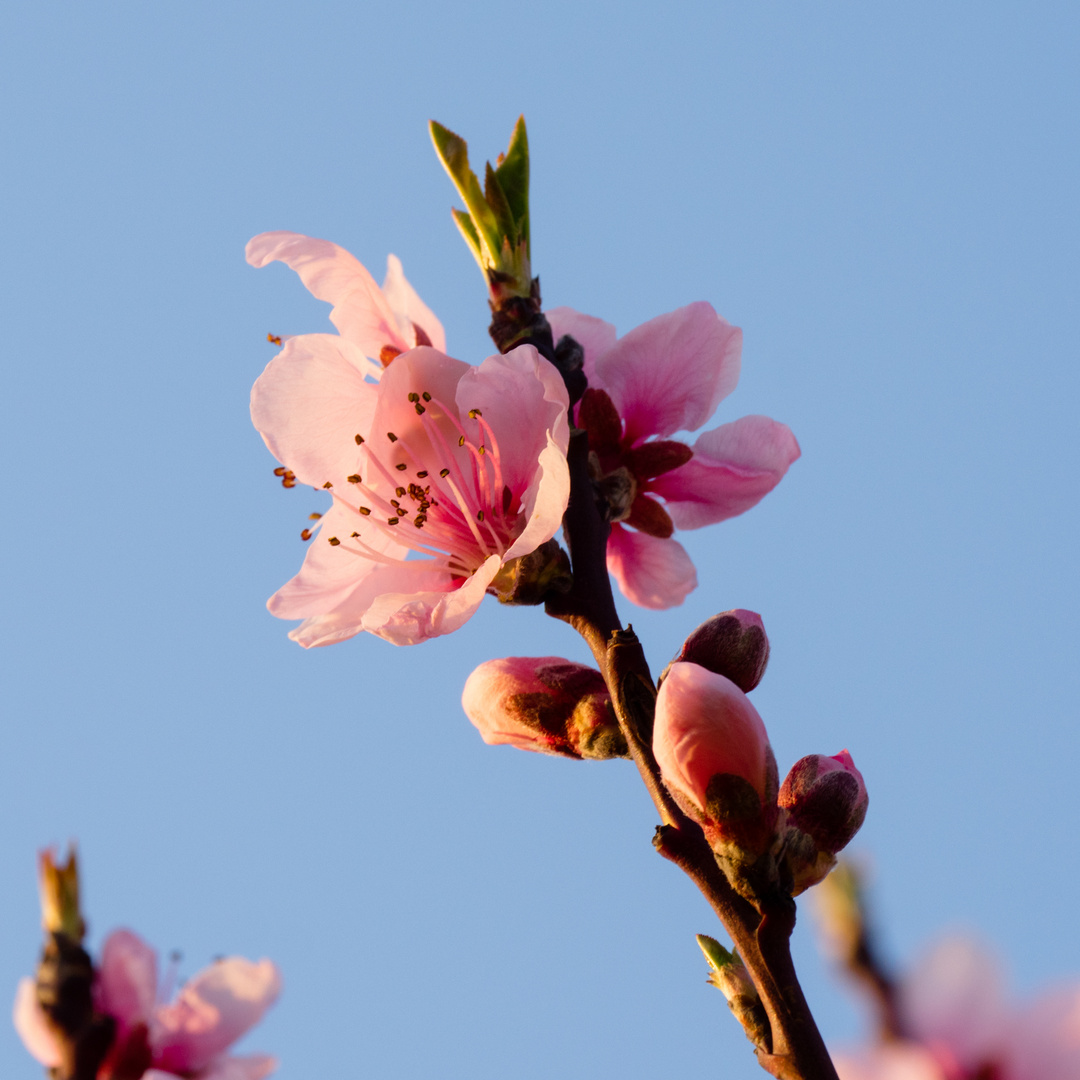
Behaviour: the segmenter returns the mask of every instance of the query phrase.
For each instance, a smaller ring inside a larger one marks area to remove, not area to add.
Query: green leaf
[[[519,239],[525,241],[528,250],[529,236],[529,153],[525,121],[522,115],[516,123],[507,151],[495,171],[500,186],[510,207],[511,213],[519,231]]]
[[[452,208],[451,213],[456,224],[482,270],[485,270],[481,250],[480,239],[471,217],[467,212]]]
[[[485,199],[476,176],[469,165],[466,140],[434,121],[430,121],[429,128],[437,154],[466,205],[471,216],[483,259],[487,260],[489,266],[495,266],[502,246],[502,234],[495,215]]]
[[[516,247],[518,238],[516,223],[506,196],[499,182],[496,172],[488,162],[486,166],[484,191],[486,201],[492,210],[500,228],[504,243],[508,242],[511,248]]]

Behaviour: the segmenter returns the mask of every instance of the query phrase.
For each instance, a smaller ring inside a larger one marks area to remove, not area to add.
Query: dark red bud
[[[747,610],[735,609],[715,616],[703,623],[690,634],[672,663],[691,662],[729,679],[745,693],[755,688],[764,674],[769,658],[769,644],[760,615]],[[671,667],[670,663],[660,679],[665,678]]]

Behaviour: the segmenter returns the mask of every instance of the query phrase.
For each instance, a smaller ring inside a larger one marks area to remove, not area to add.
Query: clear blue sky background
[[[478,363],[489,352],[483,284],[448,215],[454,197],[424,131],[431,116],[468,136],[475,157],[495,156],[524,111],[533,150],[534,257],[547,300],[606,317],[622,330],[694,299],[707,299],[745,331],[743,380],[717,419],[762,412],[791,424],[805,453],[778,490],[744,518],[688,537],[702,583],[683,608],[657,615],[624,608],[659,666],[703,617],[737,605],[761,611],[773,643],[773,665],[756,695],[783,770],[804,753],[850,748],[872,791],[868,822],[855,847],[874,861],[879,918],[898,962],[946,926],[967,925],[998,945],[1021,991],[1080,972],[1076,933],[1078,737],[1077,476],[1080,17],[1073,3],[626,3],[108,3],[9,4],[0,41],[4,508],[3,728],[0,767],[0,998],[32,969],[38,940],[33,854],[46,843],[79,837],[94,941],[118,924],[183,953],[187,975],[221,952],[274,957],[285,973],[284,998],[247,1045],[281,1055],[281,1079],[758,1076],[744,1039],[706,978],[692,934],[715,926],[695,890],[649,848],[655,815],[626,763],[577,764],[484,746],[459,710],[460,687],[475,664],[496,654],[585,654],[569,630],[535,612],[488,603],[456,636],[404,650],[369,637],[305,654],[262,604],[300,563],[303,518],[323,501],[309,490],[282,491],[247,414],[248,387],[273,353],[265,333],[329,330],[326,312],[282,266],[256,272],[243,263],[244,241],[264,229],[294,229],[344,244],[380,276],[391,250],[446,326],[452,353]],[[833,1043],[858,1038],[861,1015],[817,956],[804,904],[796,945],[809,996]],[[39,1071],[0,1024],[0,1076],[29,1080]]]

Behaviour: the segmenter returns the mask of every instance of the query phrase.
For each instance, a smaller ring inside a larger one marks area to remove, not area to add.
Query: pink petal
[[[377,358],[385,345],[405,352],[416,344],[414,334],[405,334],[387,300],[366,268],[347,251],[330,242],[285,231],[262,233],[248,242],[246,260],[258,269],[273,261],[282,261],[297,273],[313,295],[334,305],[330,318],[341,334],[363,350],[370,357]]]
[[[1003,1058],[1003,1074],[1011,1080],[1080,1080],[1080,986],[1070,985],[1047,992],[1013,1017]]]
[[[769,741],[764,724],[749,698],[730,680],[693,663],[681,662],[672,665],[660,688],[656,703],[653,749],[665,783],[669,788],[686,793],[700,810],[706,806],[709,783],[717,774],[732,774],[744,778],[764,798],[768,779]]]
[[[355,441],[357,433],[366,438],[374,413],[379,387],[369,379],[380,377],[383,369],[366,358],[362,350],[343,337],[326,334],[292,336],[255,382],[251,394],[251,419],[273,455],[305,484],[320,488],[327,480],[340,490],[346,483],[346,476],[358,471],[362,451]]]
[[[570,335],[582,345],[585,351],[584,371],[592,386],[596,361],[614,346],[617,336],[615,326],[598,318],[580,313],[569,307],[558,307],[544,312],[551,326],[555,344],[564,335]]]
[[[311,613],[300,626],[293,629],[288,636],[305,648],[324,646],[348,639],[365,629],[365,620],[374,602],[388,595],[414,595],[418,592],[441,592],[451,588],[450,580],[444,573],[431,570],[427,561],[418,559],[391,565],[372,565],[362,579],[333,603]]]
[[[61,1051],[57,1039],[49,1028],[45,1015],[38,1002],[35,981],[29,978],[22,978],[18,985],[13,1011],[14,1026],[28,1052],[43,1065],[49,1068],[58,1067],[61,1062]]]
[[[396,645],[410,645],[455,631],[471,618],[483,600],[487,588],[501,567],[503,561],[496,555],[491,555],[476,572],[459,587],[446,591],[388,593],[380,596],[371,604],[363,619],[363,629],[375,634]]]
[[[268,609],[277,617],[286,619],[305,618],[331,611],[342,603],[368,579],[386,569],[381,563],[360,557],[343,544],[335,547],[329,544],[330,537],[348,538],[362,519],[345,505],[336,502],[318,523],[316,534],[308,543],[303,564],[299,573],[274,594],[268,602]],[[370,548],[393,558],[405,558],[409,550],[396,542],[387,532],[371,530],[365,541]]]
[[[569,500],[570,482],[565,450],[558,446],[554,437],[549,434],[547,447],[539,454],[534,481],[526,490],[522,498],[522,516],[526,522],[525,527],[503,557],[507,560],[528,554],[553,537],[560,527]]]
[[[441,323],[419,297],[404,275],[401,263],[397,256],[390,254],[388,258],[387,272],[382,288],[382,292],[393,311],[399,316],[404,315],[414,326],[419,326],[427,336],[432,346],[439,351],[445,352],[446,346],[444,330]],[[411,345],[419,344],[414,340]]]
[[[503,355],[490,356],[477,367],[468,369],[457,385],[456,404],[466,430],[477,443],[487,443],[478,421],[467,419],[470,410],[479,409],[497,439],[500,468],[506,483],[518,497],[535,481],[538,458],[547,445],[549,431],[564,456],[569,438],[568,412],[569,404],[564,382],[556,369],[531,346],[520,346]]]
[[[912,1031],[925,1044],[940,1044],[966,1069],[976,1068],[997,1055],[1002,1041],[1007,1014],[1002,973],[996,960],[978,945],[967,938],[957,937],[944,940],[913,967],[901,986],[901,1006]]]
[[[652,435],[665,436],[698,428],[712,415],[720,401],[735,388],[739,377],[742,331],[723,320],[707,302],[697,302],[642,324],[621,338],[597,363],[592,384],[608,392],[626,423],[626,435],[632,443]]]
[[[151,1036],[155,1066],[184,1073],[201,1070],[256,1024],[278,996],[281,986],[280,973],[272,962],[264,959],[256,963],[233,956],[217,962],[196,975],[183,987],[174,1003],[160,1008],[155,1016]]]
[[[928,1050],[914,1043],[896,1043],[855,1054],[834,1054],[833,1058],[840,1080],[948,1080]]]
[[[649,482],[648,490],[666,499],[665,508],[678,528],[691,529],[718,522],[742,513],[753,506],[779,483],[790,466],[802,453],[788,426],[762,416],[747,416],[701,435],[693,445],[694,457],[686,464]]]
[[[110,934],[103,945],[96,986],[97,1007],[117,1020],[121,1036],[137,1024],[148,1022],[154,1009],[158,985],[157,959],[155,951],[137,935],[129,930],[119,929]]]
[[[221,1058],[211,1063],[206,1069],[199,1073],[195,1080],[262,1080],[276,1070],[278,1062],[273,1057],[263,1054]],[[144,1074],[143,1080],[147,1080],[148,1074]]]
[[[612,527],[607,549],[607,567],[618,583],[621,591],[632,602],[646,608],[660,610],[682,604],[689,592],[698,586],[696,571],[684,548],[675,539],[661,539],[626,529],[617,524]]]

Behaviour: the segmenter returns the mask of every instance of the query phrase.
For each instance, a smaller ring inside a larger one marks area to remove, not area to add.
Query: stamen
[[[309,541],[312,536],[312,530],[306,528],[301,531],[301,537],[302,541]]]
[[[362,445],[365,441],[361,434],[355,434],[354,437],[355,443],[358,445]]]
[[[360,505],[357,509],[360,514],[364,516],[370,515],[371,509]]]
[[[387,432],[387,436],[390,442],[392,443],[396,442],[398,438],[395,434],[391,432]]]
[[[395,464],[395,469],[399,471],[403,471],[407,469],[407,462],[402,462],[396,465]]]
[[[279,466],[273,470],[273,475],[280,478],[284,476],[286,471],[284,467]]]
[[[424,391],[421,396],[425,402],[431,402],[432,398],[429,392]]]
[[[341,542],[336,536],[328,538],[328,543],[332,546],[339,546]]]
[[[420,479],[425,479],[428,475],[428,470],[418,471],[416,475]]]
[[[312,512],[314,513],[309,514],[309,520],[314,521],[321,519],[323,515],[317,512]]]
[[[281,336],[268,333],[267,336],[267,341],[272,344],[279,346],[283,344]]]
[[[362,482],[360,474],[355,473],[350,475],[346,478],[349,483],[358,484]]]
[[[331,489],[333,485],[330,481],[327,481],[321,486],[325,489]]]
[[[419,402],[419,394],[415,392],[410,392],[408,395],[408,400],[413,403]]]
[[[470,419],[475,419],[482,416],[481,410],[477,408],[469,409],[468,415]]]

